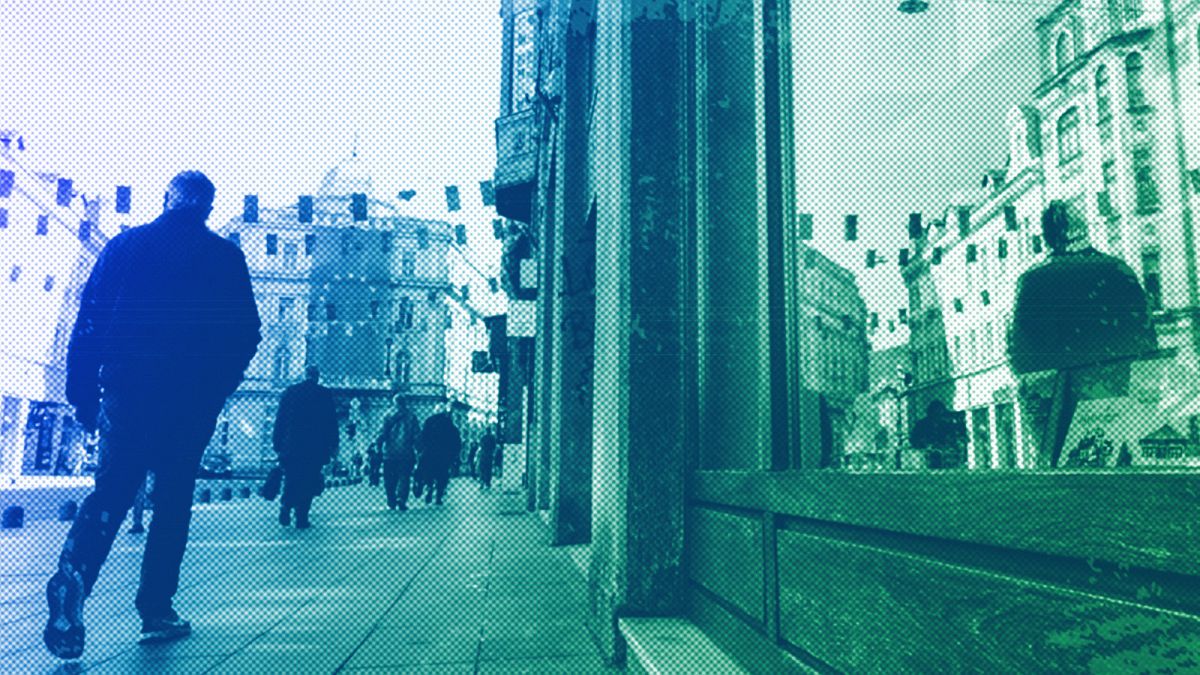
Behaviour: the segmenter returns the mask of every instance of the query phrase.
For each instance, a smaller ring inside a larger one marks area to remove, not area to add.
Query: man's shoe
[[[307,529],[311,528],[311,523],[307,520],[301,520],[297,519],[296,526],[297,529]]]
[[[180,618],[178,614],[173,610],[164,615],[143,619],[141,636],[138,644],[145,644],[165,642],[182,638],[191,634],[191,626],[189,622]]]
[[[281,509],[279,516],[279,522],[281,526],[288,526],[291,524],[290,509]]]
[[[51,654],[61,659],[79,659],[83,653],[85,641],[85,632],[83,621],[84,583],[78,572],[72,571],[68,573],[61,570],[54,574],[48,582],[46,591],[49,610],[49,617],[44,632],[44,643]]]

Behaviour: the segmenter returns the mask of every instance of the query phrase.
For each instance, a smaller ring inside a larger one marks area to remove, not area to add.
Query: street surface
[[[583,577],[565,549],[548,547],[542,523],[532,514],[501,514],[499,490],[483,494],[467,478],[452,481],[444,507],[410,506],[409,512],[387,512],[382,489],[363,484],[328,489],[314,504],[311,530],[283,529],[277,522],[278,503],[252,498],[196,506],[176,609],[193,624],[193,636],[170,644],[138,646],[140,623],[133,605],[144,535],[128,535],[128,518],[85,610],[87,650],[78,662],[61,662],[47,654],[40,640],[46,616],[44,588],[69,524],[49,520],[29,522],[20,530],[0,530],[0,673],[334,673],[348,671],[403,673],[590,673],[606,671],[585,624],[586,598]]]

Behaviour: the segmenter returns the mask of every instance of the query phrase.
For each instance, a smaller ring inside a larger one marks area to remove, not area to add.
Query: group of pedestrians
[[[461,450],[461,436],[448,410],[443,409],[430,416],[422,426],[404,396],[397,395],[394,400],[395,407],[385,420],[373,448],[371,466],[371,485],[378,485],[378,475],[374,466],[381,466],[387,507],[391,510],[407,510],[409,495],[420,498],[423,493],[426,504],[443,504],[451,470],[458,460]]]
[[[117,531],[132,507],[135,511],[134,533],[142,532],[142,510],[152,505],[135,605],[142,620],[141,643],[171,640],[189,635],[192,627],[173,607],[190,525],[192,501],[201,460],[226,400],[238,387],[261,340],[261,325],[245,258],[238,246],[207,228],[216,188],[203,173],[188,171],[173,177],[164,196],[162,215],[150,223],[117,235],[104,247],[81,294],[80,307],[68,348],[66,393],[84,430],[99,438],[95,490],[83,501],[59,554],[57,566],[46,587],[48,618],[42,635],[48,651],[62,659],[78,659],[85,649],[84,603],[96,583]],[[339,431],[333,392],[319,384],[320,371],[309,367],[304,381],[287,389],[281,399],[273,437],[283,481],[279,523],[308,528],[313,500],[324,488],[323,466],[338,455]],[[405,399],[398,395],[367,460],[373,486],[382,469],[387,506],[406,510],[410,493],[442,505],[451,469],[458,465],[462,439],[447,408],[440,409],[421,425]],[[490,433],[481,443],[480,473],[483,485],[490,485],[496,442]]]

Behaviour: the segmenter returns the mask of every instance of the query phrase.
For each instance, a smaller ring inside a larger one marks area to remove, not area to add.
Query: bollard
[[[202,504],[206,504],[212,501],[212,490],[208,488],[204,488],[199,491],[197,498],[197,502]]]
[[[0,518],[0,527],[5,529],[23,528],[25,512],[22,506],[13,505],[6,508]]]
[[[220,497],[222,501],[231,501],[233,494],[232,488],[228,487],[223,487],[220,492]]]
[[[251,489],[246,486],[242,486],[239,491],[239,497],[243,499],[249,498],[251,495]]]
[[[59,505],[58,518],[60,522],[68,522],[72,521],[76,518],[78,511],[78,504],[73,500],[68,500]]]

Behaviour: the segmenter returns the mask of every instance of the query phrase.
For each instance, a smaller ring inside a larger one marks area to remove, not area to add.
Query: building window
[[[406,350],[399,350],[396,356],[396,363],[395,378],[398,383],[408,383],[411,378],[411,354]]]
[[[393,234],[391,231],[383,231],[381,234],[381,252],[386,254],[392,252]]]
[[[307,306],[307,319],[310,321],[317,321],[317,304],[310,302]]]
[[[1006,259],[1008,256],[1008,247],[1007,240],[1003,238],[999,238],[998,243],[997,250],[999,259]]]
[[[411,277],[415,276],[416,270],[416,258],[415,251],[409,250],[405,250],[402,256],[401,269],[402,276]]]
[[[44,278],[43,289],[46,292],[53,290],[55,281],[54,276],[48,275]]]
[[[1155,251],[1144,251],[1142,255],[1143,283],[1147,299],[1148,308],[1152,311],[1157,311],[1163,309],[1162,298],[1160,263],[1159,253]]]
[[[370,309],[370,314],[372,319],[379,319],[380,302],[377,300],[371,300],[369,305]]]
[[[1056,72],[1060,72],[1064,71],[1071,60],[1071,56],[1070,38],[1069,33],[1064,31],[1059,34],[1056,40],[1055,47],[1055,52]]]
[[[266,255],[273,256],[278,254],[278,235],[274,234],[267,234],[265,239]]]
[[[966,263],[973,263],[977,261],[978,255],[978,250],[977,245],[973,244],[969,244],[966,249]]]
[[[314,253],[316,241],[316,236],[313,234],[306,234],[304,237],[304,254],[311,257]]]
[[[1043,243],[1040,235],[1033,235],[1031,238],[1031,247],[1033,254],[1041,254],[1043,251]]]
[[[384,359],[384,374],[386,378],[390,378],[392,374],[392,351],[394,343],[393,339],[389,337],[385,340]]]
[[[17,282],[21,274],[21,267],[18,265],[14,265],[10,272],[9,278],[10,282]]]
[[[1142,55],[1138,52],[1132,52],[1125,58],[1126,82],[1128,106],[1131,110],[1137,110],[1142,108],[1147,104],[1142,79],[1144,66]]]
[[[331,321],[337,320],[336,305],[332,303],[328,303],[325,305],[326,315],[326,320]]]
[[[286,320],[291,312],[295,302],[293,297],[283,296],[279,298],[278,315],[278,320],[282,321]]]
[[[285,264],[289,267],[294,267],[298,256],[298,245],[294,242],[285,242],[283,246],[283,253]]]
[[[984,289],[981,293],[981,302],[985,307],[991,304],[990,292]]]
[[[410,298],[406,297],[401,297],[399,301],[399,308],[397,320],[397,329],[412,329],[414,320],[413,311],[413,304]]]
[[[285,346],[281,346],[276,350],[273,368],[273,379],[280,380],[290,378],[290,350]]]
[[[9,216],[7,208],[0,208],[0,229],[7,229],[8,225]]]
[[[1081,154],[1081,147],[1078,108],[1072,107],[1060,116],[1057,125],[1059,165],[1064,165],[1078,158]]]
[[[1108,123],[1111,119],[1111,95],[1109,87],[1109,77],[1107,67],[1102,64],[1096,71],[1094,80],[1096,96],[1097,122],[1102,125]]]
[[[44,236],[48,235],[49,226],[48,225],[48,215],[44,214],[38,214],[35,234],[39,236]]]
[[[1151,159],[1151,155],[1149,149],[1141,149],[1134,151],[1133,156],[1136,204],[1137,210],[1141,213],[1151,213],[1157,211],[1159,206],[1159,193],[1154,176],[1154,169]]]

